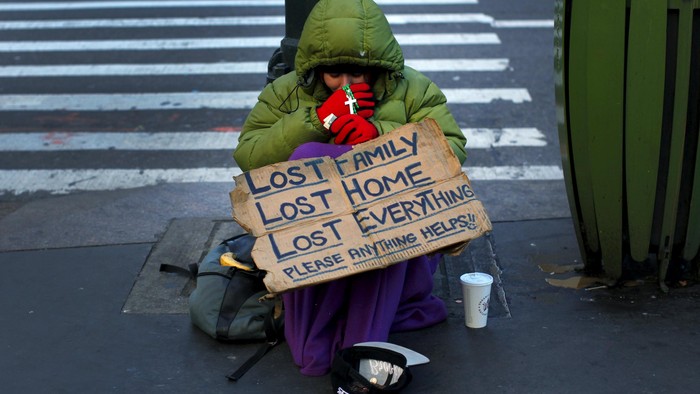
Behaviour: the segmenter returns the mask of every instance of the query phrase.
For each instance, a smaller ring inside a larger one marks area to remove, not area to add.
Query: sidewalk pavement
[[[275,348],[237,383],[229,382],[225,377],[258,348],[258,344],[235,345],[218,343],[193,327],[186,312],[186,295],[192,285],[183,278],[153,271],[161,261],[184,265],[199,258],[212,242],[237,229],[228,214],[225,185],[163,185],[151,188],[79,194],[6,204],[0,209],[0,326],[0,386],[2,393],[195,393],[199,392],[284,393],[332,393],[329,376],[313,378],[300,376],[284,343]],[[492,233],[473,242],[461,256],[447,258],[435,278],[435,291],[448,305],[449,316],[446,322],[425,330],[393,334],[389,340],[425,354],[432,362],[411,368],[414,378],[404,393],[615,393],[619,392],[674,393],[693,392],[700,381],[696,372],[700,362],[698,288],[672,289],[669,294],[660,293],[652,280],[614,289],[577,290],[550,285],[545,279],[580,275],[576,272],[553,275],[538,268],[546,263],[564,266],[578,263],[579,253],[570,217],[544,217],[507,221],[496,211]],[[457,276],[469,270],[487,271],[496,276],[487,328],[466,329]]]

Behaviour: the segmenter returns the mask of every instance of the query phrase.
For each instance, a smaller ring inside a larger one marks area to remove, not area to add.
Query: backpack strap
[[[162,272],[174,273],[185,276],[195,279],[198,271],[198,265],[195,263],[189,264],[187,268],[175,265],[162,263],[159,268],[159,271]]]
[[[237,369],[226,377],[231,381],[237,381],[251,368],[267,354],[271,349],[284,340],[284,335],[282,327],[276,318],[277,304],[266,317],[264,322],[267,341],[259,347],[257,352],[253,355],[243,364]]]

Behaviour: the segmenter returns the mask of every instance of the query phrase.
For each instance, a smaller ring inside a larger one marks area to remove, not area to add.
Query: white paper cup
[[[489,301],[490,301],[491,286],[493,282],[493,277],[487,274],[478,272],[466,273],[460,276],[460,281],[462,286],[463,302],[465,313],[465,323],[467,327],[474,328],[481,328],[486,326],[487,322]]]

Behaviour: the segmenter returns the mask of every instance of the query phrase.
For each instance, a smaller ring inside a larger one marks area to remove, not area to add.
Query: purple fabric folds
[[[293,160],[328,156],[332,158],[335,158],[353,149],[351,145],[335,145],[326,143],[314,142],[308,142],[297,147],[289,158],[289,160]]]
[[[320,376],[329,372],[333,356],[337,350],[365,341],[387,341],[390,332],[413,330],[430,326],[446,320],[447,312],[443,301],[432,295],[433,276],[442,256],[438,254],[415,258],[386,268],[363,273],[283,294],[285,310],[285,335],[294,360],[303,375]],[[313,143],[308,143],[298,147],[289,160],[326,156],[336,157],[352,149],[348,146]]]

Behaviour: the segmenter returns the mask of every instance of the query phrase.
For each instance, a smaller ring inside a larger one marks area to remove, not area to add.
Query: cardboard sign
[[[230,194],[235,220],[250,233],[258,237],[252,255],[259,268],[267,271],[264,281],[270,294],[274,294],[327,281],[365,271],[384,267],[415,257],[447,248],[458,251],[471,240],[491,230],[491,224],[481,203],[476,197],[465,174],[438,125],[430,118],[421,123],[405,125],[372,141],[360,145],[336,159],[322,158],[282,162],[247,172],[235,178],[236,187]]]

